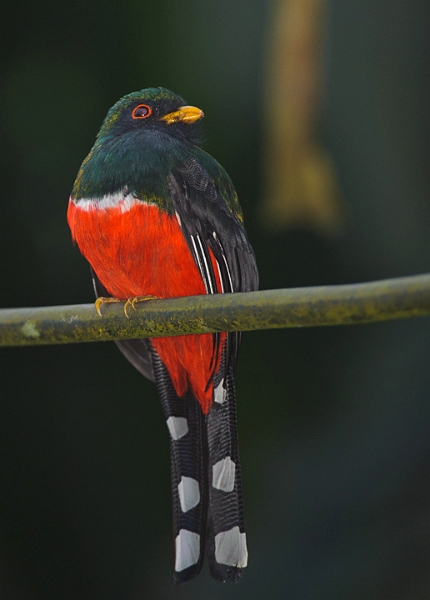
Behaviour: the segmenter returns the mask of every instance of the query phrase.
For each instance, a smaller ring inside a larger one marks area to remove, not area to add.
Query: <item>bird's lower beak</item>
[[[159,119],[170,125],[171,124],[179,122],[189,123],[193,123],[198,120],[204,116],[203,110],[193,106],[183,106],[177,110],[166,115]]]

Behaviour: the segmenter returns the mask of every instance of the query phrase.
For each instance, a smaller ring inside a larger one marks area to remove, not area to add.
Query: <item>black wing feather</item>
[[[230,211],[209,174],[195,158],[170,175],[169,184],[171,198],[183,233],[189,248],[200,271],[208,293],[216,293],[216,280],[209,254],[209,249],[213,254],[217,262],[223,293],[252,291],[258,289],[258,274],[254,253],[245,233],[242,223],[236,215]],[[235,364],[239,347],[241,334],[237,332],[228,334],[227,344],[229,357],[225,364],[226,370]]]

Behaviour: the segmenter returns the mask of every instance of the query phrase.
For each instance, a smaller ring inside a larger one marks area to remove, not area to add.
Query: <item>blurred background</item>
[[[260,269],[262,289],[356,282],[430,271],[430,108],[430,5],[427,0],[200,0],[116,1],[82,0],[60,3],[23,1],[9,6],[1,19],[0,130],[1,201],[0,206],[0,306],[11,307],[85,303],[94,300],[88,266],[71,242],[65,218],[68,196],[77,172],[109,107],[122,95],[149,86],[166,86],[205,110],[206,149],[225,166],[237,188]],[[173,563],[168,436],[154,386],[132,369],[112,343],[0,350],[0,597],[7,600],[96,599],[246,599],[332,600],[348,598],[428,599],[430,595],[430,350],[429,319],[349,327],[248,333],[244,339],[237,369],[238,412],[250,561],[240,585],[222,585],[210,579],[206,570],[192,583],[176,589],[170,582]]]

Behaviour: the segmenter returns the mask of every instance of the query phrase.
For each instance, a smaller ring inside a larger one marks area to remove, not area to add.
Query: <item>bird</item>
[[[136,303],[151,299],[255,291],[258,287],[258,272],[254,253],[244,229],[242,212],[233,183],[224,168],[202,148],[201,109],[190,105],[180,96],[162,87],[154,87],[124,95],[107,113],[92,148],[80,167],[68,203],[67,218],[73,240],[91,268],[99,315],[105,303],[124,301],[126,314]],[[174,546],[175,550],[173,581],[178,584],[188,581],[200,572],[206,555],[211,576],[220,581],[239,581],[248,561],[237,433],[234,370],[241,339],[240,332],[220,333],[117,341],[119,349],[137,370],[156,384],[170,440]]]

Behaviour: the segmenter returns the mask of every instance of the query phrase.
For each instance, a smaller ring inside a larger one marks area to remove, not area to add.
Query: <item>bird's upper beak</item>
[[[189,123],[193,123],[198,120],[204,116],[203,110],[193,106],[182,106],[177,110],[166,115],[159,119],[170,125],[171,124],[179,122]]]

